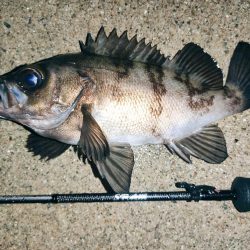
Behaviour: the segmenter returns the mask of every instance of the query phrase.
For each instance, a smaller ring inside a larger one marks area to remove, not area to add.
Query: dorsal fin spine
[[[86,41],[85,44],[87,47],[91,45],[94,41],[90,33],[87,33]]]
[[[103,25],[97,35],[94,41],[90,33],[87,34],[85,45],[81,41],[80,43],[81,51],[84,53],[93,54],[121,59],[141,62],[147,64],[151,64],[157,66],[161,66],[169,59],[160,53],[156,46],[151,47],[151,43],[145,44],[145,38],[144,38],[137,42],[137,37],[136,35],[129,40],[127,35],[127,31],[125,31],[118,37],[115,27],[107,37]]]

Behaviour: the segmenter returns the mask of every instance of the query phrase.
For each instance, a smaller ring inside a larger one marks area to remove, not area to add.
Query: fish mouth
[[[4,84],[0,83],[0,118],[4,119],[8,118],[6,116],[6,112],[4,112],[7,108],[8,110],[9,104],[7,96],[6,88]]]
[[[5,117],[1,116],[1,109],[2,111],[4,106],[3,105],[2,97],[0,93],[0,119],[3,119]]]
[[[7,109],[9,105],[8,104],[8,100],[7,95],[6,88],[4,84],[0,84],[0,108],[3,109]]]
[[[3,109],[3,103],[1,93],[0,91],[0,109]]]
[[[7,119],[11,119],[11,115],[21,108],[26,102],[28,98],[26,94],[21,91],[18,87],[13,84],[6,84],[5,81],[0,79],[0,118]]]

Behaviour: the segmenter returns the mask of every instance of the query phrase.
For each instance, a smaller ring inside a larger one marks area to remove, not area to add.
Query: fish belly
[[[92,114],[95,119],[102,129],[110,143],[128,143],[132,145],[155,144],[159,144],[163,143],[163,137],[158,133],[156,125],[157,123],[157,119],[152,117],[149,112],[150,106],[147,101],[146,96],[144,103],[141,99],[140,105],[136,102],[130,101],[125,104],[109,101],[108,100],[104,106],[95,108]]]

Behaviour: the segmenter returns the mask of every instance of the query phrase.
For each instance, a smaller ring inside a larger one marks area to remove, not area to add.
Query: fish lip
[[[4,83],[5,82],[0,82],[0,105],[1,109],[7,109],[9,107],[8,102],[7,93],[8,89],[7,91],[6,86]]]
[[[0,113],[3,108],[3,104],[1,94],[0,92]]]
[[[17,122],[26,115],[20,115],[20,111],[24,103],[27,99],[27,98],[26,94],[22,92],[23,91],[17,87],[14,83],[8,83],[5,77],[5,75],[1,75],[0,78],[0,120],[2,119]]]
[[[26,99],[22,97],[27,95],[23,94],[21,94],[21,90],[17,91],[17,87],[15,85],[9,84],[6,83],[6,80],[0,77],[0,119],[11,120],[15,121],[15,117],[18,112],[23,104],[23,103],[19,103],[21,99],[24,103],[24,99],[28,100]]]
[[[4,111],[7,107],[8,109],[8,105],[6,93],[4,93],[5,87],[4,82],[0,77],[0,119],[8,119],[7,117],[8,115]]]

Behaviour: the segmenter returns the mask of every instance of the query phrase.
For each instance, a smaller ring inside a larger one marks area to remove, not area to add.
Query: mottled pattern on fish
[[[207,124],[218,120],[228,115],[238,112],[241,108],[241,94],[229,89],[223,89],[219,91],[208,91],[202,92],[197,89],[189,82],[185,82],[168,69],[163,69],[159,67],[145,65],[141,63],[133,63],[128,68],[116,67],[114,69],[112,64],[108,67],[110,62],[102,62],[106,67],[104,70],[96,61],[97,69],[89,68],[86,64],[84,68],[96,84],[96,96],[92,108],[92,112],[93,116],[104,131],[110,142],[125,142],[133,145],[166,143],[171,140],[181,139],[191,134]]]
[[[160,53],[157,48],[145,43],[145,38],[138,42],[136,36],[129,40],[125,31],[119,38],[115,29],[107,36],[102,27],[95,40],[88,33],[85,44],[80,41],[81,53],[60,55],[31,64],[21,66],[6,74],[0,76],[0,117],[17,122],[27,127],[43,137],[32,134],[28,137],[27,148],[35,154],[48,159],[54,158],[61,154],[72,144],[79,158],[90,163],[105,186],[117,192],[129,191],[132,170],[134,165],[134,156],[130,145],[155,144],[164,144],[172,153],[177,155],[187,162],[191,164],[191,155],[210,163],[219,163],[227,158],[227,151],[226,144],[222,131],[213,123],[225,117],[250,108],[250,44],[241,41],[237,46],[232,57],[225,86],[221,71],[217,66],[214,60],[197,45],[190,43],[184,46],[171,60]]]

